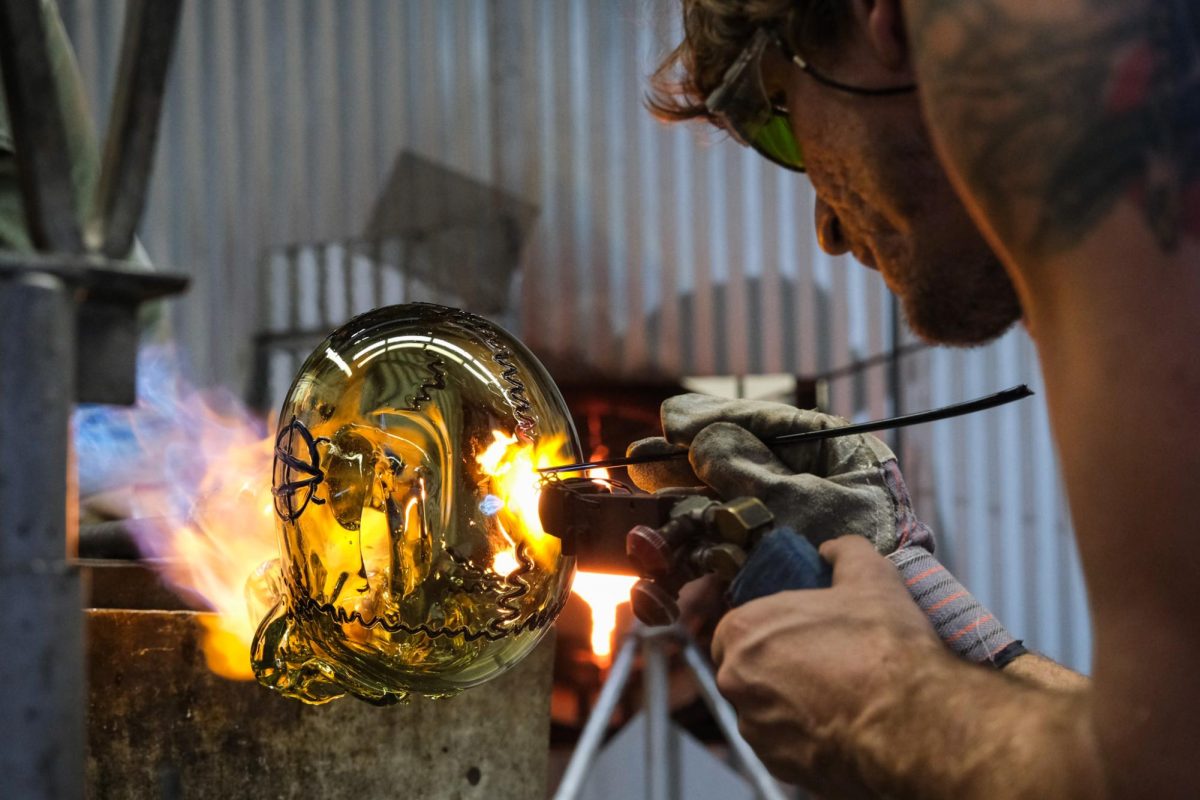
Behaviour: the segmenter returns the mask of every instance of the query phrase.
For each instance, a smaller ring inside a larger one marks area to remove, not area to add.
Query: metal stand
[[[131,0],[127,8],[126,36],[105,157],[98,182],[95,219],[88,221],[87,234],[79,217],[64,124],[47,44],[47,33],[41,0],[0,1],[0,63],[27,228],[37,253],[0,253],[0,600],[0,637],[6,652],[0,660],[0,774],[4,775],[3,795],[33,800],[83,797],[85,748],[85,655],[82,582],[75,560],[77,517],[70,475],[69,415],[75,402],[133,402],[139,303],[181,290],[187,283],[183,277],[140,273],[118,259],[129,252],[143,208],[167,67],[179,16],[180,0]]]
[[[684,630],[676,626],[646,627],[638,625],[623,641],[555,795],[553,800],[573,800],[579,796],[603,740],[605,731],[631,675],[638,651],[643,655],[647,728],[646,768],[648,800],[681,800],[678,757],[671,745],[667,646],[673,642],[681,645],[686,663],[697,679],[703,698],[728,742],[742,773],[753,785],[761,800],[787,800],[782,791],[738,731],[736,716],[732,708],[720,694],[707,660]]]

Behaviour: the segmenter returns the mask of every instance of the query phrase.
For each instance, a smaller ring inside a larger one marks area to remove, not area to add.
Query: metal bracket
[[[89,256],[69,256],[0,252],[0,281],[10,280],[27,273],[49,274],[61,279],[74,296],[76,363],[75,402],[129,404],[136,400],[136,357],[138,342],[138,311],[144,302],[180,292],[188,285],[188,278],[182,275],[145,272],[125,263]]]

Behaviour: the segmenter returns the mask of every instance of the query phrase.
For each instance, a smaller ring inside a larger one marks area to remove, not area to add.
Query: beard
[[[1004,266],[967,211],[936,156],[923,124],[907,138],[891,136],[881,142],[883,156],[875,159],[870,173],[879,188],[866,196],[877,199],[878,208],[890,209],[890,213],[879,212],[863,227],[872,234],[863,238],[875,243],[880,272],[897,296],[910,330],[929,344],[969,347],[983,345],[1001,336],[1024,316],[1015,287]]]
[[[1012,283],[1000,262],[991,252],[966,262],[948,263],[941,269],[924,269],[897,292],[909,328],[921,339],[932,344],[966,347],[983,345],[999,337],[1023,316],[1021,305]]]

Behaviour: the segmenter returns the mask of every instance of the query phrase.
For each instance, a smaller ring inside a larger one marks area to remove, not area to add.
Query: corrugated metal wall
[[[1016,330],[992,345],[967,351],[929,350],[906,363],[905,403],[909,411],[962,401],[1021,383],[1028,384],[1038,396],[984,413],[937,423],[905,433],[904,469],[916,484],[914,502],[938,533],[940,554],[967,586],[971,588],[1012,631],[1034,647],[1084,671],[1090,666],[1091,642],[1085,591],[1050,430],[1034,348],[1023,330]]]
[[[645,76],[675,38],[673,0],[207,0],[187,4],[165,112],[160,149],[143,239],[155,261],[194,274],[194,289],[176,308],[175,327],[203,381],[244,388],[252,366],[250,338],[261,326],[255,263],[269,247],[357,236],[397,154],[403,148],[521,196],[541,208],[525,251],[513,313],[522,338],[547,359],[613,375],[768,373],[818,374],[893,346],[893,307],[879,278],[849,261],[820,254],[811,227],[811,193],[804,180],[771,167],[749,152],[697,130],[656,124],[640,106]],[[1090,648],[1083,595],[1041,402],[1028,401],[1017,407],[904,434],[902,450],[920,510],[936,524],[950,565],[1018,632],[1055,657],[1085,667]],[[914,355],[904,360],[902,411],[962,400],[1037,377],[1030,345],[1017,333],[984,350]],[[104,119],[124,8],[117,0],[63,0],[63,12],[100,118]],[[893,413],[887,370],[875,368],[833,383],[833,409],[852,418]]]

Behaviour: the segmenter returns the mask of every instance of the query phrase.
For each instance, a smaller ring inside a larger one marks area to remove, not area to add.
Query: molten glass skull
[[[559,540],[543,532],[537,514],[540,467],[571,462],[580,456],[576,435],[563,400],[545,369],[521,343],[485,319],[457,310],[423,303],[377,309],[354,319],[323,342],[304,363],[283,405],[278,429],[273,482],[281,556],[276,574],[278,600],[260,625],[253,644],[252,663],[259,682],[286,695],[317,704],[349,692],[371,702],[390,703],[412,692],[442,697],[483,682],[515,665],[534,647],[562,608],[570,586],[575,559],[562,554]]]

